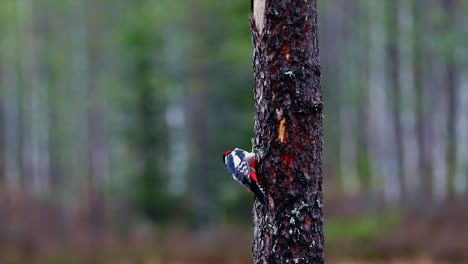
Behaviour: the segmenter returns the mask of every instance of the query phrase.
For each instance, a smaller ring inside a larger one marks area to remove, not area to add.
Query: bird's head
[[[226,164],[226,159],[227,155],[229,155],[232,151],[229,150],[229,151],[224,152],[223,157],[223,163]]]

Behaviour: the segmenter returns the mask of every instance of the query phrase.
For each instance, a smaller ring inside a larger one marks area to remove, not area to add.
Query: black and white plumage
[[[233,177],[234,179],[242,185],[248,190],[252,191],[261,203],[265,205],[267,201],[258,183],[255,170],[256,162],[254,153],[248,152],[241,149],[236,148],[231,151],[226,151],[223,155],[223,161],[228,171]]]

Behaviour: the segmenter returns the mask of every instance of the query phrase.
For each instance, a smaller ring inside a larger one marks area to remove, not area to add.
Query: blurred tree
[[[167,151],[166,140],[166,130],[163,116],[165,108],[163,93],[164,81],[161,60],[154,51],[161,48],[161,40],[158,35],[151,34],[153,22],[151,14],[152,10],[151,1],[141,0],[132,2],[134,10],[133,16],[134,20],[125,33],[126,49],[129,53],[131,65],[128,70],[130,74],[129,79],[129,85],[134,91],[135,100],[132,105],[128,127],[128,141],[135,156],[133,161],[136,165],[132,177],[133,186],[130,192],[135,205],[147,216],[154,220],[166,220],[171,211],[173,201],[167,187],[167,177],[165,173],[166,155]]]
[[[399,158],[402,162],[401,166],[404,177],[404,189],[406,193],[407,202],[415,201],[414,198],[421,195],[421,180],[419,160],[420,155],[418,146],[417,129],[417,116],[418,112],[415,105],[417,100],[413,82],[414,70],[412,60],[413,54],[413,50],[411,46],[412,34],[414,29],[413,20],[413,14],[411,9],[412,1],[399,1],[399,9],[398,25],[399,29],[398,46],[400,57],[399,61],[400,63],[399,67],[400,87],[401,91],[398,99],[399,103],[395,110],[399,110],[402,114],[400,119],[401,125],[402,157]]]
[[[203,35],[204,29],[201,18],[206,15],[201,2],[197,0],[190,0],[189,7],[190,24],[192,37],[191,53],[192,57],[190,61],[189,72],[189,97],[188,101],[189,107],[189,117],[193,142],[192,152],[191,150],[192,157],[191,182],[195,207],[194,210],[196,224],[198,228],[207,226],[212,224],[217,211],[213,209],[215,199],[211,197],[209,186],[213,182],[212,175],[206,170],[208,161],[206,155],[200,155],[200,151],[202,151],[209,147],[208,136],[208,113],[207,109],[208,105],[207,86],[207,66],[205,61],[206,55]]]
[[[417,0],[412,0],[412,6],[411,6],[413,22],[412,41],[412,61],[414,89],[416,94],[416,100],[415,105],[417,116],[417,132],[419,159],[419,170],[422,176],[421,181],[423,185],[423,192],[426,194],[430,192],[429,185],[430,179],[432,176],[432,169],[430,159],[430,153],[429,138],[430,130],[428,127],[426,113],[427,101],[428,97],[423,83],[425,70],[426,59],[426,46],[423,40],[425,25],[425,18],[423,15],[426,8],[425,1]]]
[[[255,87],[254,92],[256,109],[254,149],[260,158],[260,164],[258,168],[260,184],[264,187],[269,201],[267,206],[263,206],[256,201],[254,211],[254,238],[253,247],[254,263],[324,263],[323,243],[322,182],[322,147],[323,143],[322,126],[322,97],[320,83],[320,66],[318,48],[316,0],[310,1],[288,0],[274,2],[261,0],[253,0],[254,18],[250,20],[254,50],[254,59]]]
[[[456,137],[456,124],[458,113],[457,114],[458,103],[456,99],[459,94],[458,84],[459,78],[458,76],[460,67],[457,63],[455,55],[457,50],[457,38],[455,37],[459,16],[457,0],[444,0],[442,3],[442,9],[444,11],[443,37],[443,41],[446,45],[444,54],[445,56],[445,81],[447,89],[447,102],[448,107],[447,112],[447,151],[446,159],[447,167],[447,179],[449,183],[449,190],[451,197],[454,193],[454,188],[452,188],[454,182],[456,166],[456,154],[457,150]]]
[[[404,195],[404,172],[402,168],[403,148],[403,144],[401,122],[401,109],[400,111],[401,92],[399,70],[400,64],[399,35],[399,23],[398,25],[400,1],[396,0],[386,2],[385,10],[386,22],[386,58],[388,67],[386,69],[387,71],[386,76],[388,91],[388,97],[391,101],[390,113],[393,125],[394,132],[393,133],[395,140],[395,154],[396,156],[395,161],[396,165],[393,169],[396,175],[398,184],[397,188],[401,190],[401,194]]]
[[[360,186],[357,167],[358,139],[358,117],[357,104],[359,81],[358,67],[347,67],[351,61],[355,61],[359,55],[356,49],[356,40],[358,36],[352,30],[353,26],[346,19],[345,13],[353,17],[358,17],[356,2],[343,0],[340,5],[342,6],[335,11],[339,14],[336,18],[340,26],[339,31],[341,33],[333,37],[340,38],[339,42],[343,48],[342,53],[338,55],[341,59],[336,60],[341,64],[339,66],[342,70],[338,72],[337,76],[339,92],[339,115],[340,133],[339,137],[340,151],[340,174],[342,178],[343,188],[345,193],[353,195],[359,192]]]
[[[2,43],[0,46],[0,187],[2,190],[5,186],[5,156],[6,152],[5,135],[5,112],[6,108],[5,106],[6,102],[5,97],[6,99],[5,89],[6,85],[5,80],[5,70],[6,64],[4,61],[4,56],[2,51],[4,50],[3,44],[5,40],[5,36],[7,31],[5,15],[6,1],[3,1],[0,5],[0,43]]]
[[[395,204],[399,199],[401,194],[399,180],[397,170],[397,161],[396,140],[393,117],[393,106],[388,98],[392,98],[394,88],[386,85],[385,78],[387,67],[385,52],[385,45],[388,40],[385,31],[385,12],[387,11],[383,3],[369,0],[369,22],[370,26],[369,33],[370,46],[369,51],[369,91],[368,102],[369,106],[368,110],[369,114],[369,146],[372,159],[373,193],[378,195],[383,194],[384,198],[386,202]]]
[[[449,57],[444,50],[448,47],[448,43],[444,43],[445,36],[448,32],[446,26],[447,23],[442,12],[443,8],[443,1],[429,1],[429,5],[432,15],[428,21],[430,26],[428,30],[439,41],[436,43],[428,42],[428,48],[431,55],[428,59],[430,63],[428,65],[429,75],[427,85],[429,102],[427,106],[428,119],[431,131],[430,148],[432,171],[432,197],[437,204],[447,198],[449,188],[449,165],[448,161],[449,153],[449,124],[451,119],[449,116],[449,104],[450,90],[454,88],[454,84],[451,84],[450,75],[447,65],[449,62]]]
[[[455,163],[456,167],[453,185],[455,191],[458,196],[462,197],[466,196],[468,187],[468,148],[461,146],[468,146],[468,63],[468,51],[465,44],[468,37],[468,29],[464,26],[468,21],[467,15],[465,15],[468,10],[468,1],[460,1],[456,14],[457,27],[453,35],[459,36],[459,41],[455,49],[455,54],[458,59],[459,64],[458,87],[458,93],[456,97],[456,101],[457,109],[455,138],[456,148],[455,153],[456,151]]]
[[[2,35],[0,64],[2,69],[1,75],[2,81],[4,116],[5,125],[2,126],[4,138],[4,171],[1,171],[5,178],[5,184],[8,190],[17,190],[20,188],[21,168],[21,162],[22,158],[21,149],[21,136],[20,99],[21,89],[19,86],[19,75],[17,59],[18,51],[18,42],[16,33],[17,21],[16,2],[12,0],[7,1],[2,1],[2,19],[4,30]]]

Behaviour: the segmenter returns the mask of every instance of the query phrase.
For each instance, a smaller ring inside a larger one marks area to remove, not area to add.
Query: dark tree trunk
[[[401,89],[399,80],[400,54],[398,44],[399,37],[398,10],[399,0],[393,0],[387,2],[386,10],[387,8],[386,26],[387,40],[386,51],[388,67],[387,74],[388,87],[392,98],[392,106],[391,106],[393,118],[395,139],[396,143],[397,171],[396,173],[399,178],[399,187],[403,196],[405,193],[404,178],[404,172],[402,168],[403,160],[402,161],[403,153],[401,118],[400,102],[401,94]]]
[[[254,149],[260,159],[258,170],[260,184],[263,186],[268,199],[268,204],[262,207],[257,201],[254,210],[254,234],[253,249],[254,263],[324,263],[324,247],[322,201],[323,197],[322,182],[322,165],[321,161],[323,140],[322,133],[322,103],[320,81],[320,67],[317,32],[316,0],[290,0],[274,1],[254,0],[254,17],[251,21],[251,29],[253,38],[254,54],[253,60],[255,77],[255,104],[256,108]]]
[[[200,1],[196,0],[192,0],[189,5],[190,9],[191,33],[191,41],[192,39],[191,51],[192,57],[190,63],[189,77],[190,87],[188,102],[191,131],[193,143],[193,149],[197,150],[202,149],[206,149],[209,144],[209,138],[207,135],[208,128],[207,105],[208,100],[206,91],[207,85],[206,66],[203,60],[205,51],[204,44],[201,40],[200,36],[202,36],[204,31],[204,27],[199,18],[204,17],[205,11]],[[216,216],[214,207],[215,205],[210,197],[210,182],[214,181],[210,178],[210,174],[206,172],[207,165],[205,158],[192,152],[193,157],[192,168],[193,197],[195,205],[195,222],[196,228],[200,229],[205,228],[214,222]]]
[[[449,184],[450,195],[454,195],[454,191],[452,187],[454,182],[455,175],[457,146],[456,141],[456,118],[458,114],[456,110],[457,108],[457,100],[456,100],[458,92],[457,89],[458,84],[456,80],[458,73],[458,69],[455,63],[455,58],[452,54],[447,58],[446,69],[446,75],[448,98],[448,126],[447,130],[448,132],[447,153],[447,160],[448,168],[447,175],[450,186]]]
[[[456,64],[455,51],[457,48],[454,44],[454,47],[451,47],[446,55],[445,75],[448,97],[448,125],[447,129],[448,133],[447,154],[447,175],[450,185],[450,195],[454,195],[454,188],[452,188],[455,178],[456,158],[457,147],[456,140],[456,117],[458,116],[457,109],[457,100],[456,100],[458,92],[456,87],[458,87],[457,78],[458,80],[458,70],[460,67]],[[445,20],[445,30],[456,30],[457,26],[457,8],[455,0],[445,0],[443,3],[443,7],[446,15]]]
[[[0,95],[0,122],[1,126],[0,131],[0,190],[2,190],[5,184],[5,164],[4,164],[7,151],[5,141],[5,126],[6,126],[4,109],[5,109],[4,103],[7,99],[6,98],[5,86],[4,75],[5,77],[4,70],[4,64],[0,62],[0,88],[1,86]],[[3,28],[0,28],[0,32],[3,33]],[[1,52],[0,54],[0,59],[3,59]]]
[[[418,147],[420,156],[419,157],[419,170],[422,176],[423,189],[422,193],[430,193],[430,179],[432,176],[432,167],[430,163],[430,148],[428,140],[429,134],[430,133],[427,127],[425,103],[426,105],[424,82],[423,84],[424,72],[424,64],[425,62],[424,55],[426,47],[425,47],[422,39],[424,26],[423,13],[424,9],[423,0],[413,0],[412,5],[412,10],[414,21],[413,42],[412,40],[413,48],[412,46],[413,52],[414,84],[416,95],[417,129]]]

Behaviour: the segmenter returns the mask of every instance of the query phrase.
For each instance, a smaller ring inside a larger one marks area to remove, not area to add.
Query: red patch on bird
[[[255,157],[252,157],[249,161],[249,165],[251,168],[255,168],[257,165],[257,163]]]
[[[254,171],[250,171],[250,178],[256,182],[258,185],[258,180],[255,172]]]
[[[224,153],[224,157],[230,154],[232,151],[227,151]]]

